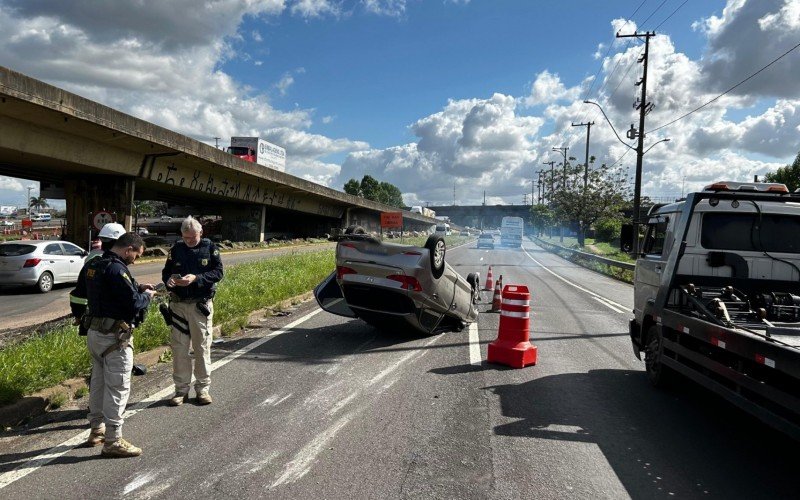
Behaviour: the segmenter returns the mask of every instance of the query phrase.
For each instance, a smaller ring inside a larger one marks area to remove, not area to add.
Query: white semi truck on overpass
[[[285,149],[257,137],[231,137],[231,146],[225,151],[247,161],[253,162],[266,167],[285,172],[286,154]]]

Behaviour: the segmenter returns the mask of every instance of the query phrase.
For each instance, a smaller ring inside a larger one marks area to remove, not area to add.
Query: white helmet
[[[121,236],[126,233],[125,227],[118,223],[109,223],[104,225],[98,234],[99,238],[104,241],[117,240]]]

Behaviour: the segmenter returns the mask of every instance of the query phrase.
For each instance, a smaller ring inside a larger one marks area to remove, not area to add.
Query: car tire
[[[39,292],[43,293],[47,293],[51,291],[53,287],[54,282],[53,275],[48,271],[44,271],[40,276],[37,282],[36,286]]]
[[[663,364],[663,336],[660,328],[656,325],[652,325],[647,331],[644,353],[645,369],[648,380],[653,387],[662,388],[662,389],[670,387],[675,380],[676,374],[673,369]]]
[[[366,234],[366,232],[362,226],[358,225],[352,225],[348,227],[347,227],[344,233],[345,235],[356,234]]]
[[[440,236],[432,235],[428,237],[424,247],[429,250],[431,269],[431,273],[435,279],[439,279],[443,274],[445,266],[446,245],[444,239]]]

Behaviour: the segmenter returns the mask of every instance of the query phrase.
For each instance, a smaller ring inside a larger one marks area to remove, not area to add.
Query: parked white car
[[[36,286],[40,292],[47,293],[52,289],[54,284],[77,282],[78,276],[88,252],[70,242],[53,240],[43,241],[17,241],[0,243],[0,285],[11,285]]]

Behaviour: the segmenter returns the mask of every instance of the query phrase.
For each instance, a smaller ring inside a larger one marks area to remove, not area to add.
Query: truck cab
[[[766,422],[800,439],[800,262],[800,192],[792,193],[782,184],[717,182],[677,203],[654,206],[649,212],[634,274],[634,316],[630,323],[630,334],[634,354],[641,359],[643,352],[647,377],[654,386],[668,385],[678,374],[697,382]]]

